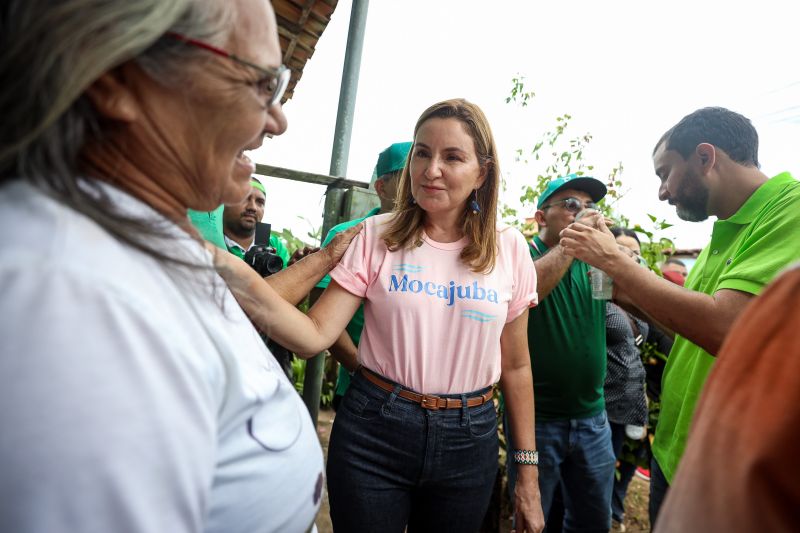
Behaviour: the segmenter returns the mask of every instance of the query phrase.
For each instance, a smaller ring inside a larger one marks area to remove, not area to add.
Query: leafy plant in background
[[[294,251],[307,245],[303,240],[293,234],[293,232],[289,228],[285,228],[279,232],[275,232],[273,233],[283,240],[286,244],[287,249],[291,255]]]
[[[299,358],[295,355],[291,363],[294,381],[294,387],[301,396],[303,394],[306,365],[306,361]]]
[[[323,374],[323,380],[320,399],[321,406],[328,407],[332,405],[335,392],[338,369],[338,363],[329,353],[325,359],[325,364]]]
[[[307,231],[306,236],[311,241],[307,241],[295,235],[288,227],[280,231],[274,231],[273,233],[284,241],[290,256],[298,249],[306,247],[314,247],[319,246],[322,227],[321,225],[315,225],[308,218],[301,216],[297,217],[307,223],[310,229]]]
[[[652,225],[650,230],[645,229],[639,224],[634,225],[632,230],[647,238],[647,242],[641,237],[641,254],[650,268],[660,274],[660,266],[675,249],[673,241],[665,237],[658,237],[659,233],[673,226],[673,224],[668,223],[664,220],[659,220],[654,215],[648,214],[647,215]]]
[[[536,176],[532,183],[523,185],[519,199],[523,208],[535,210],[536,202],[550,180],[573,173],[580,176],[594,174],[595,166],[586,160],[585,152],[592,139],[592,134],[587,132],[576,136],[571,135],[570,126],[572,115],[565,113],[555,118],[555,126],[549,130],[529,149],[516,149],[515,161],[534,167]],[[630,228],[647,238],[642,240],[642,254],[650,268],[660,273],[659,265],[666,259],[668,253],[674,250],[674,242],[660,235],[672,225],[649,214],[650,223],[646,228],[640,224],[632,225],[630,219],[618,210],[618,203],[630,189],[624,186],[622,176],[624,168],[621,161],[608,171],[605,181],[608,192],[598,205],[599,210],[618,225]],[[512,86],[505,103],[527,107],[535,96],[533,91],[527,90],[524,76],[518,75],[512,78]],[[518,210],[501,201],[499,214],[504,222],[517,227],[527,234],[534,233],[533,223],[526,223],[519,215]],[[508,190],[505,181],[502,190]]]
[[[584,153],[592,138],[590,133],[569,137],[569,128],[572,117],[568,112],[556,117],[555,127],[548,131],[529,149],[516,149],[515,160],[524,164],[535,166],[536,177],[533,183],[523,185],[519,199],[521,205],[525,208],[533,207],[549,181],[568,174],[587,175],[596,168],[585,160]],[[621,162],[610,170],[606,180],[606,184],[609,192],[599,206],[601,211],[608,216],[613,215],[613,206],[623,195],[621,176],[623,168]],[[525,77],[517,74],[512,80],[512,87],[506,103],[527,107],[535,95],[533,91],[526,90]],[[520,219],[518,210],[501,201],[500,216],[505,222],[515,226],[527,233],[533,230],[532,225]],[[504,191],[508,189],[504,183]]]
[[[287,246],[289,253],[291,254],[296,250],[308,246],[318,246],[320,242],[321,230],[322,229],[321,225],[315,226],[310,220],[305,217],[299,216],[299,218],[307,223],[311,229],[305,234],[311,240],[307,242],[295,235],[293,233],[288,227],[279,232],[275,232],[276,235],[283,239]]]
[[[320,403],[322,407],[327,407],[331,406],[335,391],[337,366],[335,361],[331,356],[326,356],[322,387],[320,397]],[[304,385],[306,366],[307,361],[299,358],[295,355],[291,363],[293,372],[294,386],[298,393],[302,396],[304,389]]]
[[[522,107],[526,107],[530,101],[535,97],[535,93],[532,91],[525,91],[525,77],[518,74],[512,78],[512,88],[508,97],[506,97],[505,102],[509,103],[513,102]]]

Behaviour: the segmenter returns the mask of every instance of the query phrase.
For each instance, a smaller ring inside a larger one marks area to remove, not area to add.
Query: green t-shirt
[[[203,239],[212,243],[223,250],[227,250],[225,243],[223,231],[223,216],[224,206],[221,205],[213,211],[209,212],[200,212],[192,210],[188,210],[188,215],[191,222],[200,233]]]
[[[606,354],[605,301],[592,299],[587,264],[575,260],[557,286],[535,308],[531,309],[528,322],[528,339],[533,373],[536,420],[558,420],[587,418],[595,415],[605,408],[603,391],[606,371]],[[549,248],[536,236],[529,249],[534,260],[545,254]]]
[[[700,254],[686,281],[686,288],[711,295],[722,289],[731,289],[757,294],[785,267],[800,257],[800,183],[787,172],[774,177],[758,188],[732,217],[715,222],[710,243]],[[698,346],[677,335],[662,377],[661,410],[652,451],[668,482],[672,480],[685,449],[688,432],[697,402],[715,358]]]
[[[346,331],[355,345],[358,346],[362,332],[364,323],[364,313],[363,304],[361,304],[346,327]],[[379,214],[381,208],[377,207],[369,212],[366,216],[339,224],[331,229],[324,240],[322,246],[327,245],[333,238],[337,234],[349,228],[358,224],[369,217]],[[337,395],[343,396],[349,386],[350,380],[350,376],[348,372],[344,367],[340,366],[338,374],[337,383],[335,393]],[[315,287],[323,289],[328,287],[331,279],[327,274]]]
[[[275,249],[278,256],[282,258],[285,269],[288,265],[290,257],[289,251],[284,243],[283,239],[277,236],[278,235],[271,234],[269,240],[269,245]]]

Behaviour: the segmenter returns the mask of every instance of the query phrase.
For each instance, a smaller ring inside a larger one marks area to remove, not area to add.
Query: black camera
[[[284,266],[282,258],[275,253],[276,250],[268,244],[271,231],[270,224],[258,222],[256,225],[256,230],[254,244],[245,254],[243,259],[248,264],[263,277],[266,277],[280,271]]]
[[[245,253],[244,260],[264,278],[279,271],[283,268],[283,259],[275,253],[275,249],[267,245],[255,245]]]

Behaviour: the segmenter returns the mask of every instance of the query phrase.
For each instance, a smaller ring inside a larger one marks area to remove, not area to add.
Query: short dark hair
[[[675,264],[681,266],[686,267],[685,263],[679,259],[673,258],[670,258],[666,259],[665,264]]]
[[[653,156],[662,144],[666,143],[666,149],[677,151],[686,160],[700,143],[709,143],[725,152],[733,161],[746,166],[760,167],[758,160],[758,135],[750,120],[742,115],[721,107],[708,107],[697,110],[686,116],[660,138],[653,151]]]
[[[611,228],[611,232],[614,236],[616,238],[623,235],[634,238],[641,246],[641,243],[635,231],[625,227],[616,226]]]

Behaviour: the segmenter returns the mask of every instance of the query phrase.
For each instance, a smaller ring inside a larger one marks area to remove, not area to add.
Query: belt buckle
[[[439,403],[440,398],[436,396],[428,395],[423,395],[420,404],[423,408],[436,411],[435,410],[440,410]]]

